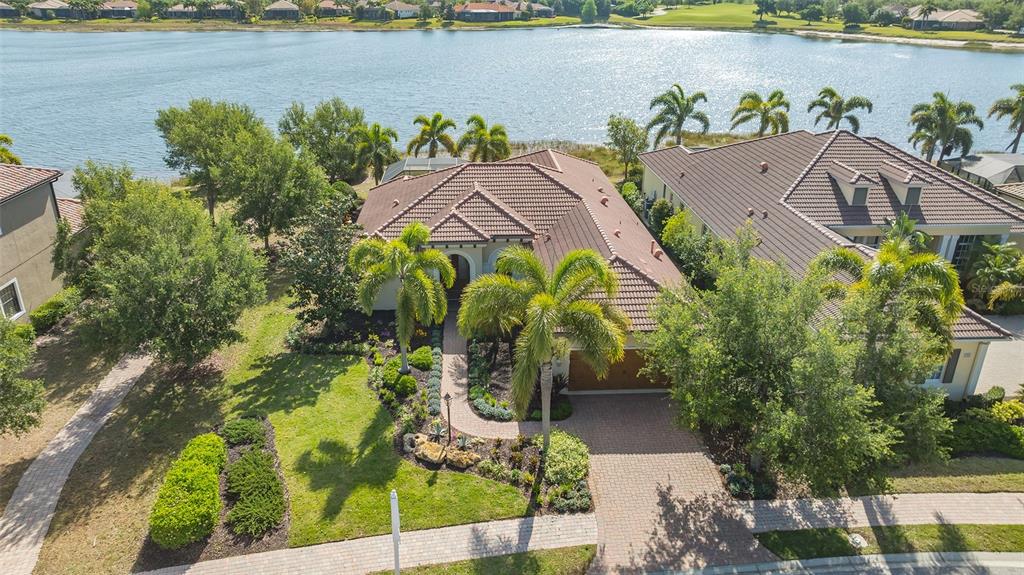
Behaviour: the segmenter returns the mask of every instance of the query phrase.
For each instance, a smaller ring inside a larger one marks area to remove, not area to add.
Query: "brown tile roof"
[[[264,11],[272,11],[276,10],[285,11],[299,11],[299,7],[295,4],[287,0],[278,0],[265,7]]]
[[[621,289],[616,301],[629,316],[636,330],[650,329],[652,325],[647,309],[661,287],[682,282],[681,275],[665,254],[656,259],[652,253],[653,238],[596,164],[559,152],[544,150],[493,163],[468,163],[415,177],[394,180],[372,189],[358,219],[368,233],[389,239],[396,237],[409,222],[421,221],[431,228],[433,243],[482,243],[504,239],[531,245],[549,269],[572,249],[591,248],[607,258],[620,276]]]
[[[74,198],[57,198],[57,205],[59,216],[64,219],[69,223],[72,234],[79,233],[84,227],[84,212],[81,200]]]
[[[920,206],[913,206],[909,215],[925,223],[999,222],[1012,225],[1021,210],[880,140],[863,138],[844,131],[815,134],[807,131],[798,131],[697,151],[676,147],[641,154],[641,160],[678,195],[718,237],[729,237],[749,220],[763,241],[753,252],[760,257],[784,261],[795,273],[803,273],[813,258],[824,250],[840,246],[855,249],[864,259],[872,257],[873,251],[844,237],[827,226],[884,223],[884,218],[896,216],[901,205],[878,168],[890,173],[897,169],[931,181],[923,187]],[[829,171],[855,179],[866,178],[883,184],[870,187],[867,206],[849,206],[843,195],[830,180]],[[1006,332],[994,328],[968,309],[953,328],[957,338],[1003,338]],[[761,171],[761,162],[768,163],[767,171]]]
[[[997,194],[1004,195],[1013,198],[1019,202],[1024,203],[1024,182],[1017,183],[1004,184],[996,186]]]
[[[0,164],[0,203],[9,199],[23,192],[43,184],[54,181],[62,175],[60,171],[52,169],[9,164]]]

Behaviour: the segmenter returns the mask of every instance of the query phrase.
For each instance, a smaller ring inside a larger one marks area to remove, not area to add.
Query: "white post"
[[[394,575],[400,575],[400,517],[397,492],[393,489],[390,494],[390,503],[391,515],[392,533],[394,553]]]

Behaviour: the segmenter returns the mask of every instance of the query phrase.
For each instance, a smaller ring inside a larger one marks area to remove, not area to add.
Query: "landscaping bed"
[[[511,407],[512,345],[505,341],[496,342],[474,340],[469,343],[467,353],[470,405],[481,418],[499,421],[510,421],[515,418]],[[572,406],[568,397],[560,392],[566,387],[565,377],[556,377],[552,389],[551,421],[561,421],[572,415]],[[539,421],[541,417],[541,398],[539,383],[527,412],[526,420]]]

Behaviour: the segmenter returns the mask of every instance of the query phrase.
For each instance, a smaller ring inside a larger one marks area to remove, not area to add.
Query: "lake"
[[[334,95],[365,109],[368,120],[397,128],[404,143],[412,134],[411,120],[416,114],[440,111],[462,122],[472,113],[481,113],[488,122],[503,122],[513,140],[560,139],[601,143],[609,114],[624,113],[646,122],[650,99],[677,81],[688,91],[705,90],[713,130],[726,131],[731,111],[742,91],[783,89],[792,102],[791,128],[812,128],[813,117],[805,108],[821,87],[830,84],[846,95],[860,94],[874,100],[873,114],[861,114],[863,134],[878,135],[906,148],[909,108],[940,90],[974,103],[983,115],[995,98],[1009,96],[1009,84],[1024,81],[1024,55],[866,42],[847,42],[774,34],[672,30],[538,29],[471,32],[163,32],[63,33],[0,31],[0,133],[10,134],[24,163],[69,169],[88,158],[109,162],[127,162],[141,174],[164,177],[172,174],[163,163],[164,145],[153,125],[156,110],[200,96],[249,103],[272,127],[293,99],[311,104]],[[1002,149],[1010,139],[1004,122],[987,121],[986,129],[976,134],[975,149]]]

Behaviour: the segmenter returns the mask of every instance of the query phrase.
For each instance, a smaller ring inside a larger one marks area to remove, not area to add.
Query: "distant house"
[[[124,19],[134,19],[137,15],[137,3],[133,0],[111,0],[100,5],[99,18]]]
[[[972,154],[965,157],[944,161],[941,166],[970,182],[990,190],[997,186],[1024,182],[1024,154],[1002,153]]]
[[[0,18],[15,18],[19,16],[18,10],[10,5],[0,2]]]
[[[334,0],[321,0],[317,7],[317,13],[318,17],[333,17],[349,15],[351,11],[348,6]]]
[[[518,1],[500,0],[500,3],[508,6],[512,8],[514,12],[514,18],[520,18],[522,14],[529,13],[531,8],[534,17],[542,17],[546,18],[555,17],[555,13],[554,9],[543,4],[523,1]]]
[[[212,5],[207,12],[207,17],[215,19],[222,19],[237,20],[241,17],[242,13],[237,3],[220,3]]]
[[[419,6],[405,3],[398,0],[393,0],[384,5],[384,8],[394,14],[394,18],[399,19],[414,18],[419,15]]]
[[[401,177],[409,177],[421,175],[432,172],[445,169],[468,162],[460,158],[442,157],[429,158],[411,157],[407,157],[393,163],[386,168],[380,183],[382,184]]]
[[[359,0],[356,5],[355,10],[355,14],[356,18],[368,20],[380,20],[386,18],[386,10],[382,7],[371,3],[366,0]]]
[[[1024,182],[1016,183],[1003,184],[995,187],[994,192],[996,195],[1007,201],[1024,208]]]
[[[71,17],[71,10],[68,4],[60,0],[43,0],[28,5],[29,12],[35,17],[43,19],[48,18],[61,18],[66,19]]]
[[[472,22],[484,22],[507,21],[515,19],[515,10],[510,6],[499,3],[487,3],[469,2],[471,3],[462,4],[455,7],[456,18],[460,20]]]
[[[300,20],[302,15],[298,6],[287,0],[277,0],[265,8],[263,15],[263,19],[268,20]]]
[[[925,17],[922,11],[922,6],[915,6],[908,10],[907,15],[912,21],[912,28],[916,30],[928,30],[932,29],[965,31],[981,29],[985,27],[985,21],[978,12],[970,9],[940,10],[934,12]]]
[[[182,4],[176,4],[167,9],[164,14],[165,18],[178,19],[195,19],[199,14],[195,6],[189,6],[187,7]]]

